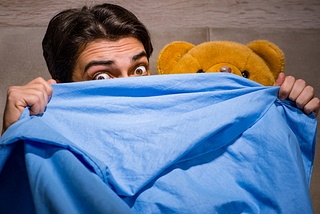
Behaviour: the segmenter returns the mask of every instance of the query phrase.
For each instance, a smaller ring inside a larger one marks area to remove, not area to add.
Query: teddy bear
[[[218,72],[223,72],[232,73],[252,80],[266,86],[270,86],[274,84],[280,73],[284,71],[285,63],[285,58],[281,49],[273,43],[266,40],[257,40],[245,45],[229,41],[213,41],[200,44],[196,46],[186,42],[174,42],[165,46],[160,53],[157,60],[157,68],[159,74],[199,73]]]

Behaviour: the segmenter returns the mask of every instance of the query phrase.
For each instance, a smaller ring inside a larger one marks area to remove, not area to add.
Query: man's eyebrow
[[[132,61],[136,61],[141,58],[143,57],[147,57],[147,55],[145,51],[142,51],[142,52],[136,55],[135,55],[132,57]]]
[[[92,61],[88,63],[85,67],[84,72],[87,72],[88,69],[93,66],[100,65],[110,65],[114,64],[114,61],[112,60],[108,60],[106,61]],[[133,56],[132,59],[132,61],[136,61],[141,58],[143,57],[147,57],[147,55],[145,51],[142,51],[142,52],[138,54]]]
[[[87,72],[88,69],[93,66],[98,65],[111,65],[115,62],[111,60],[106,60],[108,61],[92,61],[88,63],[85,67],[84,72]]]

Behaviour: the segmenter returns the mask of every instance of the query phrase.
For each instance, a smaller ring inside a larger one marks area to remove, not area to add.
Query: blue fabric
[[[19,212],[25,209],[38,213],[152,213],[313,213],[309,190],[316,140],[316,120],[314,114],[306,116],[289,101],[281,102],[277,99],[278,87],[265,87],[244,78],[231,74],[213,74],[202,74],[167,75],[60,84],[53,85],[54,93],[43,115],[29,116],[27,108],[18,122],[11,126],[0,139],[0,198],[2,210]],[[24,197],[29,198],[18,208],[15,201],[23,201]]]

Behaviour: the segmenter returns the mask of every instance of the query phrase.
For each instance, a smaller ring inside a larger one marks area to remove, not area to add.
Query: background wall
[[[32,27],[46,26],[52,16],[63,9],[81,6],[85,4],[90,5],[97,3],[107,2],[121,5],[135,13],[148,27],[191,27],[244,28],[252,27],[267,28],[320,28],[320,0],[226,0],[222,1],[216,0],[163,0],[159,1],[155,0],[110,0],[112,1],[69,0],[0,0],[0,26],[34,26]]]
[[[278,45],[284,52],[287,58],[286,74],[305,79],[307,83],[315,87],[316,96],[320,97],[320,77],[319,73],[320,51],[320,0],[226,0],[222,1],[216,0],[125,0],[116,0],[107,2],[118,4],[132,11],[150,29],[155,48],[154,54],[150,61],[152,74],[156,74],[156,57],[161,48],[170,41],[179,40],[187,41],[196,44],[206,41],[221,40],[231,40],[245,44],[256,39],[267,39]],[[41,43],[48,21],[58,12],[65,9],[106,2],[107,1],[65,0],[0,0],[0,110],[4,107],[7,88],[12,85],[22,85],[41,75],[46,79],[50,78],[42,56]],[[316,152],[315,162],[310,191],[315,212],[320,214],[320,148]]]

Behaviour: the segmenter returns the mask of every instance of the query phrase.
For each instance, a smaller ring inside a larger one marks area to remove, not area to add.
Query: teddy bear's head
[[[158,57],[157,66],[159,74],[199,73],[216,72],[226,72],[236,74],[252,80],[266,86],[270,86],[273,85],[279,74],[284,71],[285,60],[283,52],[274,44],[265,40],[257,40],[245,45],[234,42],[224,41],[220,41],[206,42],[196,46],[186,42],[174,42],[164,47],[161,51]]]

